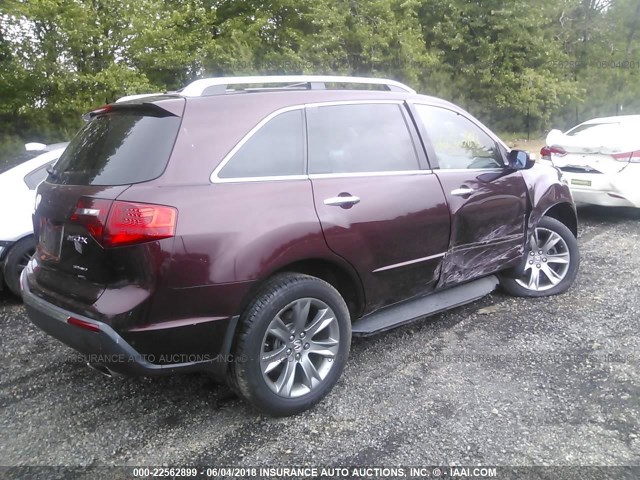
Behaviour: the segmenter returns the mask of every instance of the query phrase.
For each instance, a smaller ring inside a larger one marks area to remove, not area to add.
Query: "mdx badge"
[[[83,253],[83,249],[82,245],[87,245],[88,243],[88,237],[86,237],[79,235],[68,235],[67,237],[67,241],[71,241],[74,243],[74,247],[77,252],[81,254]]]

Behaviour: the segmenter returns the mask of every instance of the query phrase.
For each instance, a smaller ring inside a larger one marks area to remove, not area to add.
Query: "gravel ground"
[[[474,303],[370,339],[355,339],[347,368],[333,392],[317,408],[293,418],[275,419],[261,415],[234,396],[226,386],[218,386],[201,374],[152,379],[108,379],[85,367],[69,349],[30,325],[22,305],[0,292],[0,432],[0,465],[362,465],[640,465],[640,335],[640,213],[632,210],[588,208],[580,210],[582,264],[576,285],[565,295],[543,299],[518,299],[497,292]]]

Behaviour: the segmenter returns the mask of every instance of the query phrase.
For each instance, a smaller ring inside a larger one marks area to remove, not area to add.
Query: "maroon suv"
[[[95,110],[38,189],[34,219],[38,250],[20,278],[30,319],[43,330],[86,355],[87,362],[104,373],[150,375],[199,370],[225,380],[253,405],[276,416],[304,411],[325,396],[336,382],[347,360],[352,335],[370,335],[482,297],[499,285],[514,296],[541,296],[562,293],[570,287],[578,271],[577,222],[573,200],[557,169],[535,165],[526,152],[509,149],[470,114],[445,101],[417,94],[404,85],[388,80],[336,77],[251,77],[200,79],[179,92],[130,99]]]

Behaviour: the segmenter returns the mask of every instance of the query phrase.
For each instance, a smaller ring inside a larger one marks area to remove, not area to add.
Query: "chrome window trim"
[[[231,178],[225,178],[221,179],[217,178],[211,181],[213,183],[221,184],[226,183],[247,183],[264,182],[285,181],[304,180],[308,180],[308,175],[289,175],[287,176],[275,176],[253,177]]]
[[[372,172],[359,172],[319,174],[311,174],[280,176],[246,177],[220,178],[218,174],[241,148],[247,142],[267,123],[278,115],[292,111],[301,110],[308,108],[327,106],[353,105],[368,104],[396,104],[401,106],[406,102],[403,100],[345,100],[339,101],[318,102],[301,104],[281,108],[269,114],[254,126],[226,155],[210,175],[210,183],[233,183],[269,181],[300,180],[318,178],[327,178],[377,176],[432,173],[432,170],[416,170],[402,171]]]
[[[495,172],[493,173],[503,172],[506,166],[503,168],[499,167],[485,168],[463,169],[446,169],[442,168],[434,169],[434,173],[438,174],[439,173],[444,173],[448,172],[451,173],[474,172]]]
[[[401,171],[386,171],[364,172],[327,173],[325,174],[309,174],[308,177],[311,180],[317,179],[338,178],[365,177],[393,176],[410,175],[417,175],[432,174],[433,170],[405,170]]]
[[[407,261],[382,267],[375,270],[371,273],[378,273],[398,268],[435,259],[444,257],[446,254],[446,252],[442,252],[442,253]]]

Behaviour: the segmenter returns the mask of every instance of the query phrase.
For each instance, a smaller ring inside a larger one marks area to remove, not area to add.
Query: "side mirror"
[[[514,150],[509,151],[508,158],[508,164],[510,168],[517,170],[523,170],[531,168],[535,163],[535,159],[531,157],[529,153],[525,151],[521,150]]]

